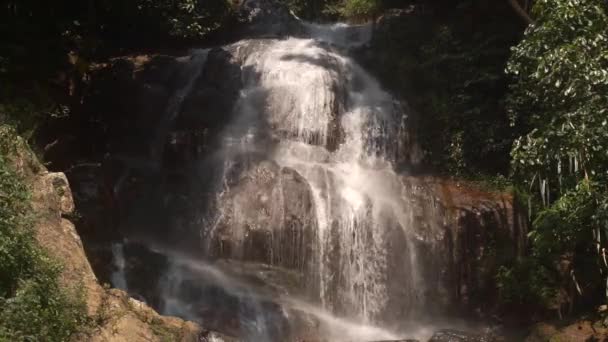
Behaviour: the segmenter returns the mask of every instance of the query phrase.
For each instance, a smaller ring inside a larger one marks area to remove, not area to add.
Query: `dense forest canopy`
[[[569,303],[572,312],[589,312],[607,301],[608,179],[608,6],[604,0],[459,0],[398,1],[394,0],[281,0],[300,18],[321,21],[344,20],[355,22],[382,20],[388,10],[416,8],[425,13],[420,20],[405,20],[374,36],[372,58],[366,61],[385,86],[408,100],[419,117],[413,121],[429,172],[486,181],[499,187],[512,189],[528,208],[533,227],[529,239],[529,253],[525,258],[507,262],[495,277],[505,306],[545,313],[556,306]],[[79,93],[85,86],[92,63],[135,51],[157,51],[206,44],[217,41],[239,23],[238,1],[214,0],[53,1],[6,0],[0,6],[0,123],[8,123],[36,146],[38,128],[48,122],[78,115]],[[4,158],[0,159],[0,340],[25,340],[31,337],[58,342],[79,329],[78,306],[57,289],[57,268],[36,248],[25,212],[27,192],[17,175],[7,168]],[[35,316],[50,328],[35,333],[25,322]],[[53,294],[49,301],[41,301],[41,292]],[[14,139],[2,132],[0,139]]]
[[[519,133],[511,151],[514,180],[532,194],[530,205],[533,214],[534,229],[531,233],[532,262],[537,266],[532,272],[543,271],[549,279],[532,294],[537,300],[546,301],[561,289],[556,285],[563,281],[563,275],[550,273],[557,260],[564,259],[570,264],[568,280],[584,301],[597,303],[606,301],[605,275],[608,268],[605,257],[605,242],[608,237],[608,70],[608,19],[606,3],[602,1],[553,1],[543,0],[536,2],[532,12],[537,22],[527,30],[524,39],[514,48],[507,69],[513,79],[508,96],[508,108],[512,123]]]

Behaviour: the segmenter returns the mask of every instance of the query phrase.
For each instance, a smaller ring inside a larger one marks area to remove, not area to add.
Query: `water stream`
[[[229,122],[220,133],[211,158],[202,163],[208,188],[191,191],[214,194],[208,208],[201,208],[198,219],[201,250],[197,257],[175,252],[175,248],[156,249],[170,261],[159,288],[162,313],[199,321],[203,326],[236,335],[247,341],[285,341],[307,337],[317,340],[340,341],[388,340],[409,337],[428,338],[428,331],[422,328],[404,329],[406,322],[412,322],[425,311],[427,300],[416,247],[417,233],[413,227],[414,218],[408,206],[408,195],[394,169],[403,147],[400,143],[405,113],[400,103],[380,87],[379,83],[347,55],[350,48],[365,45],[371,37],[371,27],[363,26],[304,24],[311,38],[244,40],[224,48],[240,63],[243,85]],[[158,135],[164,136],[203,69],[209,50],[196,53],[186,69],[185,82],[172,99]],[[117,271],[112,279],[115,286],[126,288],[122,244],[112,247]],[[162,148],[154,145],[155,154],[162,153]]]

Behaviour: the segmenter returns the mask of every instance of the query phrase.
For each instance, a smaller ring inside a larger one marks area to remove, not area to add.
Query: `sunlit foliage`
[[[509,107],[512,123],[523,135],[515,142],[512,152],[514,176],[534,195],[529,203],[534,229],[530,235],[532,257],[552,269],[559,259],[567,259],[571,265],[568,271],[555,275],[561,287],[575,286],[579,294],[599,302],[598,295],[605,287],[605,278],[608,268],[606,254],[608,231],[608,18],[606,5],[601,0],[538,0],[533,11],[536,23],[529,27],[522,42],[514,48],[507,70],[514,79],[509,99]]]

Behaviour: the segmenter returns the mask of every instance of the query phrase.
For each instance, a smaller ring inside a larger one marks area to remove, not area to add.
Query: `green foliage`
[[[507,303],[545,308],[555,304],[559,299],[558,293],[567,291],[563,287],[579,287],[584,295],[595,303],[601,301],[604,281],[600,278],[608,269],[608,264],[596,257],[602,243],[608,236],[608,216],[606,216],[608,205],[608,197],[605,189],[597,183],[582,181],[577,187],[562,196],[550,206],[540,211],[533,223],[533,229],[529,235],[531,246],[531,254],[522,260],[509,267],[502,266],[497,276],[497,282],[502,300]],[[597,208],[603,208],[599,217]],[[575,274],[576,284],[572,279],[572,274]]]
[[[500,267],[496,276],[496,281],[500,298],[503,303],[514,305],[531,307],[536,306],[546,307],[556,295],[557,281],[555,272],[534,258],[526,258],[509,267],[505,266]]]
[[[520,39],[523,29],[518,19],[508,16],[512,11],[506,2],[491,6],[483,7],[469,1],[457,1],[450,4],[428,1],[429,12],[412,14],[381,22],[380,30],[374,34],[374,62],[368,65],[370,69],[375,70],[381,80],[391,88],[402,94],[414,111],[409,122],[424,153],[423,163],[442,173],[467,177],[478,174],[507,175],[509,171],[510,151],[514,135],[505,109],[504,98],[507,91],[507,78],[504,71],[510,52],[510,47]]]
[[[482,173],[476,173],[474,174],[466,174],[463,178],[468,180],[479,187],[481,189],[492,192],[492,191],[509,192],[515,192],[516,190],[513,183],[511,179],[500,174],[496,175],[489,175]]]
[[[114,53],[118,50],[147,47],[170,46],[205,37],[209,33],[215,30],[232,15],[232,8],[229,0],[144,0],[122,1],[117,0],[91,1],[62,0],[56,1],[8,0],[0,8],[0,34],[5,38],[0,44],[0,80],[8,75],[13,76],[10,81],[19,81],[25,75],[33,79],[44,80],[57,76],[56,71],[69,69],[67,54],[72,51],[78,56],[90,58]]]
[[[115,16],[127,20],[122,24],[112,23],[108,21],[105,25],[116,25],[109,30],[120,29],[124,33],[143,36],[156,33],[163,37],[170,37],[179,39],[190,38],[200,38],[219,28],[223,21],[231,12],[231,7],[227,0],[210,0],[206,1],[196,0],[137,0],[126,2],[107,2],[99,10],[110,18]],[[143,29],[152,30],[147,32],[138,32]],[[134,22],[137,26],[127,25]]]
[[[97,59],[104,59],[117,54],[125,54],[135,50],[178,47],[203,39],[229,20],[233,14],[231,2],[227,0],[142,0],[122,1],[118,0],[88,1],[64,0],[55,1],[7,0],[0,7],[0,34],[3,38],[0,45],[0,123],[8,123],[17,128],[20,134],[30,140],[37,127],[44,126],[51,120],[77,112],[82,101],[91,62]]]
[[[64,117],[68,115],[70,111],[68,107],[64,105],[58,105],[50,96],[47,89],[43,85],[38,82],[34,82],[30,86],[26,93],[21,90],[17,90],[9,85],[0,89],[0,123],[7,124],[15,128],[19,135],[28,140],[33,136],[38,126],[51,119],[55,119]]]
[[[583,180],[576,188],[567,192],[550,206],[540,211],[533,223],[534,230],[530,233],[530,237],[534,256],[545,258],[550,257],[556,258],[573,251],[579,251],[592,252],[592,248],[595,241],[593,229],[608,222],[604,221],[608,213],[601,209],[603,203],[608,199],[604,189],[597,183],[590,183]]]
[[[372,19],[379,14],[382,8],[382,0],[343,0],[341,1],[328,3],[325,8],[325,14],[336,15],[340,17],[349,19],[360,20]]]
[[[59,284],[60,267],[47,256],[36,243],[32,226],[32,219],[28,216],[29,206],[29,192],[20,178],[11,170],[3,152],[0,156],[0,341],[65,341],[82,327],[86,320],[83,298],[61,288]],[[2,141],[2,146],[8,146],[12,142]],[[3,139],[10,138],[10,135],[3,135]]]
[[[73,334],[82,330],[88,322],[85,312],[82,296],[69,293],[58,285],[57,278],[59,270],[56,266],[39,264],[41,269],[37,271],[35,276],[27,280],[21,281],[15,294],[9,299],[0,298],[0,303],[3,307],[0,314],[0,341],[68,341]]]
[[[529,27],[522,42],[514,48],[506,71],[515,79],[507,103],[514,130],[521,132],[512,149],[512,168],[516,179],[531,192],[530,204],[534,227],[530,234],[531,256],[538,264],[550,265],[566,258],[571,268],[564,274],[559,274],[543,285],[556,291],[568,283],[580,289],[586,299],[594,303],[602,302],[607,266],[602,252],[608,233],[608,90],[608,17],[603,0],[538,0],[532,10],[537,23]],[[529,278],[542,270],[540,266],[528,274]]]
[[[501,172],[510,146],[511,136],[500,95],[504,93],[505,83],[502,74],[502,66],[506,59],[506,49],[499,47],[504,45],[504,37],[478,34],[472,37],[463,37],[448,27],[439,27],[432,42],[422,48],[423,67],[434,81],[433,88],[430,99],[424,104],[423,111],[433,113],[432,116],[422,116],[420,122],[423,130],[435,133],[427,137],[421,137],[423,148],[428,152],[427,159],[438,167],[447,169],[451,174],[464,175],[476,172]],[[482,166],[480,162],[486,162],[489,167]]]
[[[605,178],[607,174],[608,156],[608,95],[608,17],[600,0],[539,0],[534,8],[538,23],[529,29],[523,41],[515,48],[507,71],[516,78],[509,100],[509,107],[514,125],[526,134],[517,140],[512,152],[514,172],[532,186],[533,181],[548,182],[555,191],[560,187],[564,190],[573,188],[582,176]]]
[[[312,21],[342,20],[344,19],[352,21],[365,21],[370,20],[379,15],[384,5],[385,0],[278,0],[285,5],[295,14],[301,18]]]

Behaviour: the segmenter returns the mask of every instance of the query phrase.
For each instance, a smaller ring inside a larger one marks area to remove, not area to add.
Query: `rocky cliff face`
[[[103,287],[98,281],[88,260],[79,235],[69,218],[73,217],[75,209],[71,190],[65,174],[50,172],[42,165],[21,138],[15,137],[13,152],[8,157],[15,169],[27,182],[32,192],[32,207],[35,219],[36,237],[38,241],[63,267],[61,281],[65,287],[83,290],[88,313],[93,321],[93,327],[89,331],[73,338],[77,341],[119,342],[124,341],[175,341],[192,342],[205,341],[218,335],[202,330],[198,325],[175,318],[161,316],[145,304],[130,297],[122,291]]]
[[[171,93],[180,87],[170,80],[188,65],[188,59],[163,56],[145,56],[115,60],[112,64],[101,68],[93,77],[91,96],[85,104],[101,118],[117,117],[104,123],[111,134],[105,138],[109,147],[105,158],[70,170],[68,176],[72,177],[84,211],[83,234],[90,235],[92,245],[117,241],[127,232],[119,232],[109,224],[108,217],[114,217],[119,226],[133,216],[133,206],[138,200],[169,189],[164,200],[181,213],[181,223],[173,225],[184,232],[189,231],[187,220],[196,221],[195,217],[188,218],[189,208],[203,207],[207,198],[200,194],[195,199],[189,191],[193,184],[190,172],[213,172],[210,163],[196,161],[209,154],[226,124],[231,120],[232,110],[248,70],[240,67],[234,50],[223,48],[209,51],[206,63],[190,94],[186,98],[173,126],[166,134],[164,154],[160,162],[152,159],[147,149],[157,137],[149,133],[158,121],[159,109],[166,108]],[[433,275],[438,283],[451,284],[441,298],[452,304],[458,303],[467,306],[487,302],[481,298],[491,298],[491,275],[500,261],[496,257],[507,259],[518,255],[524,249],[525,221],[510,194],[484,191],[466,182],[425,176],[403,176],[402,182],[407,192],[413,194],[410,205],[425,251],[444,268],[441,275]],[[236,164],[230,168],[228,182],[248,179],[224,195],[224,201],[238,205],[240,217],[252,217],[246,211],[267,213],[266,219],[258,217],[255,222],[233,224],[237,213],[227,213],[217,225],[219,242],[212,243],[218,255],[233,257],[244,256],[264,263],[275,257],[290,265],[297,263],[291,255],[270,255],[269,249],[259,246],[273,244],[264,237],[271,232],[264,230],[247,235],[248,242],[236,242],[244,235],[225,227],[269,227],[274,226],[272,213],[265,203],[272,200],[278,184],[295,199],[286,203],[299,203],[298,207],[284,209],[298,220],[281,224],[293,227],[293,235],[283,237],[285,241],[300,241],[298,246],[283,246],[285,250],[292,251],[296,248],[306,248],[307,231],[314,223],[301,220],[312,215],[306,213],[312,209],[310,190],[297,172],[262,163],[247,176]],[[164,184],[157,184],[158,175],[147,166],[155,164],[156,170],[166,173]],[[164,233],[157,222],[146,226],[146,232]],[[257,200],[251,201],[249,194],[254,190],[259,191]],[[196,179],[197,184],[212,181],[204,178]],[[108,257],[99,257],[102,264],[108,264]],[[245,246],[246,250],[234,249],[235,244]],[[140,229],[124,224],[123,229]],[[173,209],[155,207],[152,211]],[[134,145],[142,146],[136,152]],[[167,215],[177,218],[178,213]]]
[[[511,193],[484,189],[477,185],[469,182],[428,176],[405,176],[403,180],[409,192],[413,195],[411,201],[420,236],[420,241],[425,241],[422,258],[428,258],[428,276],[432,297],[446,302],[453,312],[464,311],[474,316],[490,312],[495,308],[497,297],[494,276],[498,267],[505,262],[522,256],[525,251],[525,245],[527,230],[527,219],[524,212]]]
[[[246,1],[249,39],[221,47],[194,51],[186,56],[147,55],[118,58],[94,68],[79,117],[87,119],[66,126],[78,143],[59,143],[47,156],[58,165],[70,165],[67,174],[81,218],[76,222],[85,250],[97,276],[166,313],[199,321],[233,335],[246,335],[265,340],[280,340],[297,332],[302,336],[329,325],[343,330],[345,322],[328,319],[328,314],[284,298],[303,297],[338,314],[401,325],[404,317],[433,321],[440,317],[466,314],[480,316],[494,309],[496,294],[493,277],[502,260],[514,259],[524,250],[525,222],[511,194],[482,190],[473,184],[450,179],[407,174],[408,166],[417,159],[415,143],[403,128],[406,106],[388,95],[375,80],[344,54],[347,48],[364,45],[368,27],[327,27],[301,24],[284,12],[273,12],[266,1]],[[106,291],[91,283],[95,309],[107,297],[119,310],[133,306],[121,291]],[[287,32],[298,36],[307,30],[319,39],[282,39]],[[135,312],[131,324],[149,329]],[[370,336],[394,336],[365,327]],[[58,202],[69,210],[70,198]],[[401,166],[401,175],[392,170],[393,164]],[[86,262],[86,276],[94,278]],[[347,329],[359,333],[351,324]]]

